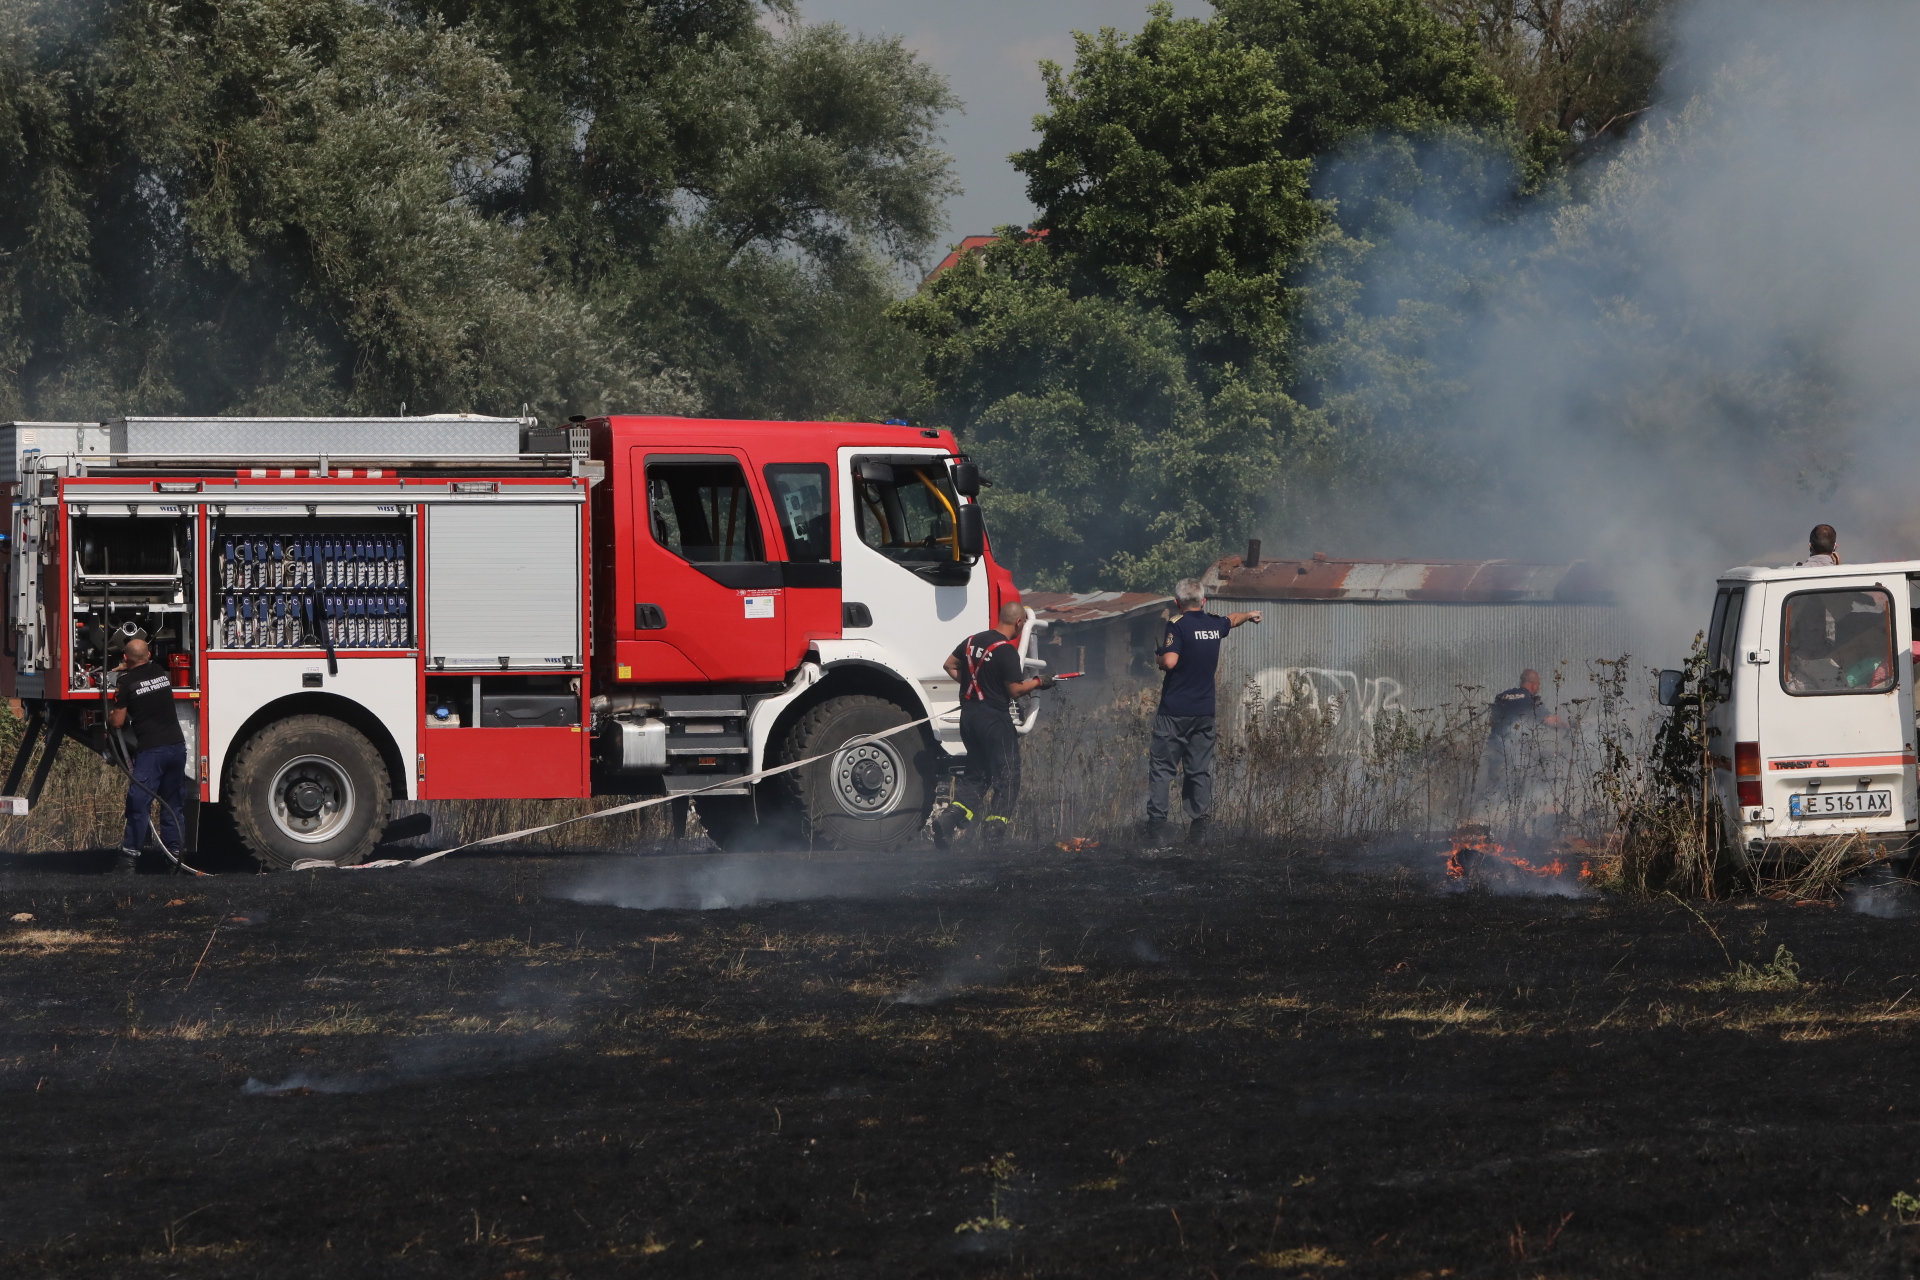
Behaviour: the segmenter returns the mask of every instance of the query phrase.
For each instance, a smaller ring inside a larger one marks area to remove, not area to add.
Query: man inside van
[[[1814,526],[1809,535],[1809,553],[1807,558],[1797,563],[1796,567],[1825,566],[1838,566],[1841,562],[1837,552],[1837,535],[1833,526],[1824,523]]]

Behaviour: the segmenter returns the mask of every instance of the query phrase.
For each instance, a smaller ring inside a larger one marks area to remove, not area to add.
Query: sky
[[[1074,30],[1094,31],[1106,25],[1136,32],[1144,23],[1148,0],[969,0],[961,4],[916,0],[801,0],[800,15],[809,22],[835,22],[861,33],[897,35],[948,80],[965,109],[947,118],[943,146],[955,157],[957,178],[965,191],[948,202],[949,228],[942,247],[965,235],[989,233],[995,224],[1027,222],[1034,212],[1024,193],[1024,178],[1009,165],[1007,155],[1033,144],[1032,118],[1046,107],[1038,62],[1047,58],[1071,66]],[[1208,16],[1212,8],[1199,0],[1174,0],[1180,16]]]

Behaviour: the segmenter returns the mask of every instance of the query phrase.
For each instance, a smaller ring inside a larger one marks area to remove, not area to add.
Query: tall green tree
[[[1672,6],[1668,0],[1427,0],[1434,11],[1479,47],[1481,64],[1501,81],[1515,101],[1517,126],[1532,139],[1532,151],[1574,163],[1621,139],[1652,102],[1667,53]]]
[[[709,409],[787,415],[875,409],[897,393],[900,337],[884,327],[892,264],[926,244],[947,176],[930,131],[949,100],[941,83],[895,44],[792,23],[770,32],[753,4],[368,5],[351,0],[186,0],[165,6],[117,0],[0,0],[0,410],[46,416],[179,411],[515,410],[526,400],[550,414],[617,408]]]
[[[897,267],[917,259],[940,228],[942,200],[954,190],[947,157],[933,145],[939,118],[957,104],[942,80],[894,39],[860,39],[833,25],[800,25],[785,0],[764,6],[752,0],[611,4],[574,0],[532,6],[517,0],[412,0],[417,10],[482,30],[517,85],[515,146],[502,156],[484,207],[510,221],[541,226],[551,268],[610,308],[609,323],[690,376],[710,412],[744,415],[871,415],[898,408],[903,363],[899,336],[881,318],[897,291]]]
[[[974,262],[945,274],[897,312],[927,345],[928,415],[953,426],[996,475],[990,513],[1025,580],[1051,586],[1162,587],[1237,542],[1253,526],[1277,477],[1330,455],[1329,413],[1296,397],[1297,274],[1336,224],[1339,205],[1314,197],[1315,173],[1331,153],[1373,133],[1482,130],[1508,146],[1512,104],[1466,38],[1415,0],[1221,0],[1213,20],[1181,19],[1156,4],[1139,34],[1079,35],[1073,70],[1044,66],[1050,111],[1036,121],[1041,142],[1014,157],[1041,212],[1034,235],[1011,234]]]

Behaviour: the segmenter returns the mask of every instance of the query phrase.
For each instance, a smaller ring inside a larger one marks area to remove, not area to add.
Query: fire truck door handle
[[[1771,651],[1767,649],[1748,650],[1747,657],[1748,663],[1755,665],[1764,665],[1771,662]]]
[[[641,603],[635,605],[635,626],[637,630],[658,630],[667,628],[667,621],[663,610],[657,604]]]

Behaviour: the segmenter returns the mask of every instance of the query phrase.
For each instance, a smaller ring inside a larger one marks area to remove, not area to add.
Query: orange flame
[[[1469,876],[1474,865],[1484,860],[1492,860],[1516,871],[1542,879],[1558,879],[1574,873],[1582,881],[1590,880],[1595,872],[1589,856],[1566,849],[1549,850],[1544,861],[1537,861],[1488,839],[1460,840],[1446,853],[1445,872],[1450,879],[1463,880]]]

